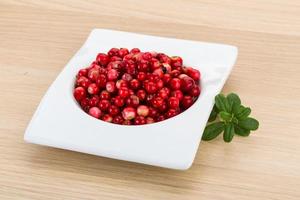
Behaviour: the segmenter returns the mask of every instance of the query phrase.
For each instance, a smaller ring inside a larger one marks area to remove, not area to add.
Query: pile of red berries
[[[98,54],[95,61],[88,67],[80,70],[77,75],[74,91],[74,97],[80,105],[83,110],[92,116],[101,120],[118,124],[131,125],[139,125],[152,123],[164,120],[175,116],[187,109],[193,104],[200,94],[200,72],[190,67],[183,66],[183,61],[181,57],[176,56],[170,57],[163,53],[149,52],[141,52],[138,48],[134,48],[130,51],[126,48],[111,48],[107,54],[103,53]]]

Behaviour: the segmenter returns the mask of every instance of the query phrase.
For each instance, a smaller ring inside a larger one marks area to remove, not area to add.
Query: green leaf
[[[226,96],[228,97],[226,97],[229,103],[230,107],[230,112],[231,112],[235,109],[236,109],[241,105],[241,101],[238,95],[234,93],[231,93]]]
[[[233,138],[234,134],[234,127],[233,123],[227,123],[229,124],[225,124],[224,132],[223,136],[223,140],[226,142],[231,142]]]
[[[246,107],[244,107],[240,109],[240,112],[235,115],[239,120],[243,120],[247,118],[250,114],[251,113],[251,109],[248,107],[244,108]]]
[[[220,133],[224,131],[224,123],[222,122],[215,122],[217,123],[213,123],[209,125],[207,125],[204,131],[202,136],[202,140],[207,141],[211,140],[217,137]]]
[[[214,121],[217,117],[219,111],[218,110],[215,104],[214,106],[209,117],[208,121],[210,122]]]
[[[237,118],[233,116],[231,121],[235,124],[238,124],[238,119]]]
[[[259,122],[256,119],[248,117],[249,118],[247,118],[243,120],[239,121],[238,125],[242,128],[249,130],[257,130],[259,126]]]
[[[231,114],[224,111],[222,111],[219,113],[221,118],[225,121],[229,122],[231,120],[232,116]]]
[[[230,106],[227,99],[226,98],[223,94],[220,94],[215,97],[215,101],[216,107],[220,110],[218,111],[223,111],[230,112]]]
[[[240,127],[239,125],[235,125],[234,128],[235,134],[239,135],[240,136],[245,136],[243,137],[249,136],[250,132],[251,131]]]

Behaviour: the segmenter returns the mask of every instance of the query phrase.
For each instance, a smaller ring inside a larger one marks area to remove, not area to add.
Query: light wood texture
[[[144,1],[135,0],[127,1],[70,1],[0,0],[0,187],[0,199],[44,199],[165,199],[281,199],[300,199],[300,58],[300,0],[253,0],[249,1],[227,0],[213,2],[209,0]],[[232,44],[239,47],[239,56],[235,67],[224,88],[224,92],[234,91],[241,95],[243,102],[253,108],[253,115],[261,121],[260,129],[247,138],[235,137],[232,143],[226,144],[219,138],[210,142],[202,142],[193,165],[188,171],[176,171],[104,158],[68,151],[24,143],[23,138],[24,131],[44,93],[63,67],[83,43],[92,28],[106,28],[179,38]]]

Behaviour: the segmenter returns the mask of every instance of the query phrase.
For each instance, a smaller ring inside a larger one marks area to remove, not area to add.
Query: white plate
[[[214,96],[220,92],[237,58],[237,48],[233,46],[159,37],[101,29],[94,29],[83,46],[70,61],[56,79],[43,98],[27,128],[24,139],[28,142],[92,154],[117,159],[182,170],[187,169],[191,166],[198,148],[201,137],[214,102]],[[143,51],[153,51],[163,52],[169,55],[180,55],[184,61],[184,65],[191,66],[200,70],[202,75],[202,93],[193,106],[178,116],[155,124],[138,126],[123,126],[104,122],[91,117],[82,111],[74,99],[72,94],[75,75],[79,69],[88,66],[95,58],[98,52],[105,52],[114,47],[124,47],[129,48],[138,47]]]

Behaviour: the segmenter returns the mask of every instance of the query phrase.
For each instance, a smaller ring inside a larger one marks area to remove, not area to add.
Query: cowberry
[[[96,118],[100,118],[101,114],[102,114],[101,110],[97,107],[91,107],[89,110],[89,115],[90,115]]]
[[[111,105],[108,110],[108,111],[111,116],[115,116],[119,114],[120,110],[119,109],[116,105]]]
[[[136,94],[138,97],[140,101],[141,101],[145,100],[146,96],[146,94],[145,90],[141,89],[137,91]]]
[[[84,98],[86,97],[86,92],[84,88],[82,87],[77,87],[76,89],[75,87],[74,94],[73,92],[74,98],[78,101],[79,101]]]
[[[107,54],[101,53],[99,53],[96,58],[96,61],[103,66],[105,66],[109,63],[110,59],[110,58]]]
[[[125,120],[131,120],[135,118],[136,116],[136,112],[135,108],[131,107],[127,107],[123,109],[122,114],[122,115]]]
[[[144,105],[140,105],[139,107],[138,105],[137,112],[138,115],[146,117],[149,113],[149,108],[148,107]]]
[[[170,97],[168,100],[168,104],[170,108],[177,109],[179,106],[179,99],[175,97]]]
[[[137,90],[140,86],[140,82],[136,79],[132,79],[130,82],[130,86],[133,90]]]
[[[113,119],[111,115],[107,114],[103,115],[101,119],[106,122],[112,122]]]
[[[118,53],[121,58],[122,58],[128,54],[129,54],[129,50],[126,48],[120,48],[119,52]]]
[[[170,87],[174,90],[180,89],[181,85],[181,80],[178,78],[174,78],[170,80]]]
[[[82,86],[80,87],[87,88],[91,83],[91,81],[87,78],[83,76],[80,76],[76,81],[77,86]]]
[[[118,90],[118,94],[122,99],[123,97],[123,99],[128,97],[129,95],[129,91],[127,87],[122,87]]]
[[[110,57],[114,56],[118,56],[119,54],[119,49],[117,48],[111,48],[108,52],[108,54]]]
[[[102,101],[101,99],[98,105],[98,107],[99,107],[101,111],[107,111],[111,105],[110,103],[111,102],[105,99],[102,99]]]
[[[186,109],[190,107],[193,103],[193,98],[190,96],[184,96],[181,102],[183,108]]]
[[[190,91],[189,94],[193,97],[198,97],[199,96],[201,91],[199,86],[198,85],[194,86]]]
[[[93,95],[98,94],[99,90],[99,88],[96,83],[92,83],[88,86],[87,90],[89,94]]]
[[[124,121],[123,117],[120,115],[118,115],[114,117],[112,121],[112,123],[118,124],[122,124]]]
[[[111,81],[110,81],[106,83],[106,90],[110,93],[114,93],[116,91],[116,87],[115,82]]]
[[[137,125],[141,125],[146,124],[146,120],[144,116],[137,116],[134,120],[134,124]]]

